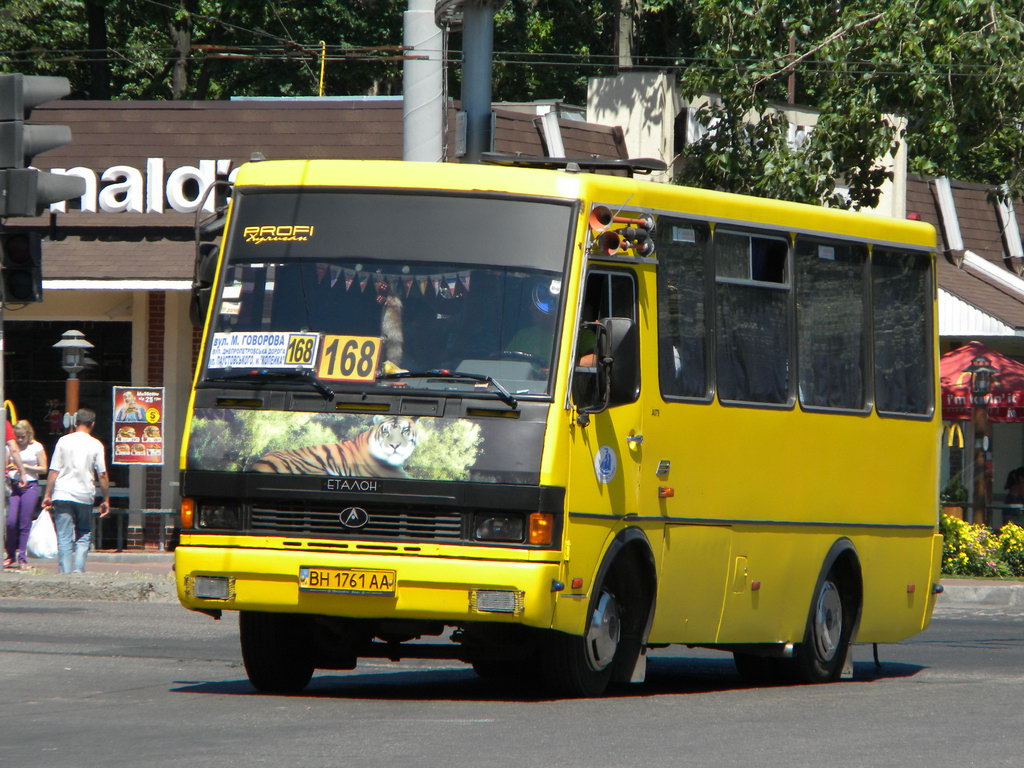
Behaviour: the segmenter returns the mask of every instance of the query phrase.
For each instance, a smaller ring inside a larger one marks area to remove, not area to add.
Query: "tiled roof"
[[[951,185],[964,247],[1011,275],[1009,260],[1004,258],[1005,248],[995,204],[990,198],[991,188],[952,180]],[[940,287],[980,310],[1015,328],[1024,329],[1024,303],[1011,292],[995,283],[968,273],[945,259],[939,259],[938,275]],[[908,175],[906,208],[908,215],[916,215],[935,226],[939,232],[940,248],[944,248],[941,217],[934,189],[934,179],[915,175]],[[1024,232],[1024,206],[1018,202],[1015,209],[1018,226]]]
[[[99,172],[118,164],[145,170],[147,158],[164,158],[165,171],[207,160],[230,159],[234,168],[259,151],[268,159],[308,158],[401,159],[403,130],[401,101],[209,101],[102,102],[65,100],[35,108],[31,122],[70,125],[73,143],[39,156],[36,166],[42,169],[82,166]],[[193,215],[168,210],[162,214],[125,213],[121,214],[88,213],[72,210],[56,216],[56,227],[51,230],[49,217],[9,220],[11,226],[45,227],[57,239],[44,245],[44,279],[191,279]],[[627,157],[621,130],[564,119],[559,121],[567,154],[571,156]],[[532,115],[496,109],[496,152],[544,155],[542,138]],[[449,110],[448,148],[454,148],[455,108]]]

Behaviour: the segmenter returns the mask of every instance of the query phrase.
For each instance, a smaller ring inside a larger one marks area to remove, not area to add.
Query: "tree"
[[[559,99],[584,104],[589,76],[612,74],[628,52],[634,66],[677,71],[683,96],[720,95],[700,114],[708,134],[688,149],[680,182],[810,202],[872,206],[887,172],[877,162],[898,140],[906,143],[911,171],[997,185],[1007,182],[1016,195],[1024,190],[1024,68],[1018,63],[1024,32],[1021,4],[995,0],[506,0],[495,17],[494,99],[503,100]],[[325,94],[400,94],[403,0],[323,0],[317,3],[254,3],[247,0],[6,0],[0,14],[0,70],[69,76],[76,96],[87,98],[209,98],[316,95],[319,83],[320,40],[327,46]],[[791,148],[783,135],[787,124],[768,106],[788,101],[791,84],[795,103],[820,111],[818,126],[799,148]],[[460,36],[453,34],[448,77],[457,82]],[[834,194],[837,180],[849,187],[849,199]],[[887,114],[906,120],[906,130],[899,133]]]
[[[688,152],[681,182],[811,202],[845,203],[834,194],[837,179],[850,186],[849,205],[872,206],[886,174],[876,159],[886,154],[895,140],[907,142],[910,170],[997,185],[1007,181],[1016,195],[1024,191],[1024,145],[1019,128],[1024,120],[1024,69],[1017,64],[1023,30],[1019,5],[990,0],[864,0],[857,2],[807,0],[692,0],[668,4],[661,12],[688,13],[693,42],[680,73],[684,96],[692,97],[716,91],[722,100],[703,109],[700,118],[709,133]],[[792,149],[784,139],[785,124],[768,106],[786,100],[789,75],[796,76],[796,101],[820,111],[819,124],[803,147]],[[885,115],[906,117],[906,131],[898,133]],[[790,53],[790,37],[795,35],[796,53]]]
[[[401,63],[392,59],[400,53],[402,14],[405,4],[399,0],[323,0],[317,3],[253,3],[246,0],[7,0],[0,14],[0,70],[63,75],[71,80],[74,95],[80,98],[185,98],[200,99],[239,96],[284,96],[317,95],[319,83],[321,39],[327,47],[325,94],[380,93],[401,92]]]

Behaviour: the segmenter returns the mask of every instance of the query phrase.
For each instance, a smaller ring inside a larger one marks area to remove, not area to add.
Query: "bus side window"
[[[707,225],[662,217],[657,230],[658,276],[657,280],[658,310],[659,377],[662,396],[704,398],[708,390],[708,352],[707,348],[705,262],[708,231]]]
[[[805,406],[858,410],[865,408],[867,375],[867,306],[865,278],[867,247],[862,244],[852,244],[799,237],[795,251],[796,279],[798,362],[800,402]]]
[[[754,403],[785,404],[790,399],[790,294],[787,267],[788,244],[784,238],[755,235],[718,229],[715,233],[717,360],[717,385],[720,399]]]
[[[930,308],[932,291],[929,254],[892,250],[875,247],[872,256],[872,304],[874,327],[875,402],[878,412],[894,414],[927,415],[933,407],[932,340]]]

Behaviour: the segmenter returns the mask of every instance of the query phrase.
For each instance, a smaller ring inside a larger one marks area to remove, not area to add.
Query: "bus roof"
[[[251,162],[240,167],[235,184],[242,187],[341,187],[485,192],[585,201],[607,205],[667,212],[714,222],[765,226],[783,231],[829,234],[841,237],[896,243],[932,249],[936,247],[935,230],[930,224],[850,211],[608,175],[476,164],[362,160],[286,160]]]

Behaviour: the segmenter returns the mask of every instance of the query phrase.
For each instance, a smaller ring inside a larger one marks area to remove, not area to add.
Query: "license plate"
[[[390,570],[352,569],[317,567],[300,567],[299,588],[304,591],[350,594],[395,595],[396,571]]]

